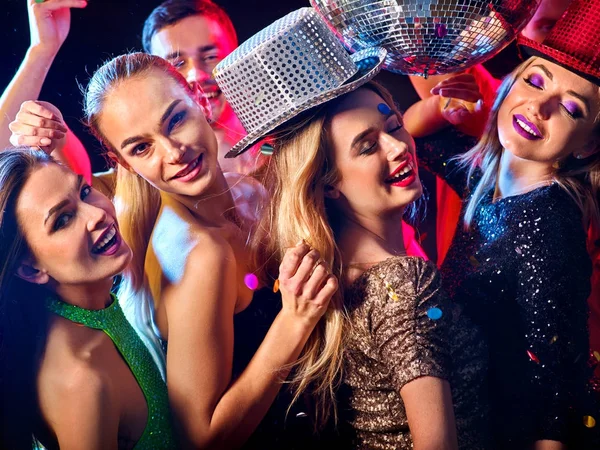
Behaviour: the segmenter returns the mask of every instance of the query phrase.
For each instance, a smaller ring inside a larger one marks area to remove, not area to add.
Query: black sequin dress
[[[581,212],[568,193],[556,183],[523,194],[493,201],[493,189],[487,192],[477,209],[471,228],[467,231],[459,224],[442,268],[443,284],[448,296],[463,308],[463,312],[479,330],[488,347],[488,384],[494,449],[525,449],[537,440],[547,439],[565,442],[591,437],[590,417],[599,420],[597,409],[588,395],[586,383],[590,374],[587,363],[589,351],[587,323],[587,300],[590,290],[591,263],[587,251]],[[473,141],[452,130],[417,142],[417,151],[422,164],[446,180],[465,201],[461,218],[471,189],[476,186],[479,174],[467,181],[467,174],[448,159],[468,149]]]

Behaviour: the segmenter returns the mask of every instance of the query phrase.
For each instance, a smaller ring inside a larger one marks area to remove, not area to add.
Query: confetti
[[[442,316],[442,311],[441,309],[436,307],[432,307],[427,311],[427,315],[430,319],[435,320],[437,320],[441,318]]]
[[[391,284],[387,281],[385,281],[385,286],[388,292],[388,297],[393,301],[399,301],[399,297],[397,293],[396,293]]]
[[[554,344],[557,340],[558,338],[559,337],[555,335],[555,336],[552,337],[550,341],[550,345]]]
[[[387,104],[383,103],[379,103],[377,107],[378,111],[382,114],[387,116],[387,115],[391,113],[391,109],[390,108]]]
[[[279,279],[276,279],[273,286],[273,292],[276,293],[279,291],[279,283],[280,285]]]
[[[591,428],[595,427],[596,423],[596,420],[591,416],[584,416],[583,419],[583,423],[587,428]]]
[[[529,350],[527,350],[527,355],[529,356],[530,360],[538,364],[540,363],[540,361],[534,353]]]
[[[596,360],[600,361],[600,352],[596,351],[593,351],[593,354],[596,359]]]
[[[302,412],[300,412],[296,414],[296,417],[299,418],[304,418],[308,417],[306,413]]]
[[[471,256],[470,255],[469,260],[472,266],[476,268],[477,267],[480,265],[479,261],[474,257],[476,256]]]
[[[258,279],[255,274],[251,273],[249,273],[245,275],[244,280],[245,285],[251,290],[255,291],[258,287]]]

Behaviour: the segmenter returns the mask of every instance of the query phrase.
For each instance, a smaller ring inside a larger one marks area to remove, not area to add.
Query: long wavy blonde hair
[[[498,131],[498,114],[500,107],[515,83],[535,58],[531,57],[521,64],[510,74],[506,77],[500,86],[482,137],[474,148],[456,158],[460,163],[462,167],[467,169],[469,178],[477,171],[482,171],[480,180],[473,190],[465,211],[463,224],[466,229],[470,227],[479,204],[487,192],[496,185],[501,156],[504,150],[500,142]],[[596,233],[600,228],[600,214],[598,210],[598,194],[600,190],[600,152],[596,152],[589,157],[582,160],[575,159],[572,155],[561,161],[553,176],[554,181],[566,191],[582,211],[585,226],[592,226]],[[596,117],[596,126],[589,142],[597,141],[600,146],[600,118]]]
[[[117,169],[114,201],[120,226],[120,232],[133,251],[132,261],[123,274],[123,278],[118,291],[119,300],[126,316],[149,345],[154,356],[164,367],[164,358],[154,325],[154,303],[144,267],[150,239],[161,205],[160,192],[137,174],[127,169],[124,164],[118,164]],[[87,125],[111,156],[121,162],[120,155],[103,134],[99,126],[99,122],[105,102],[118,84],[134,77],[143,76],[153,70],[159,70],[170,76],[182,86],[193,97],[193,93],[185,80],[167,61],[159,57],[143,53],[132,53],[119,56],[107,62],[94,73],[85,92],[85,110]]]
[[[301,239],[320,252],[321,258],[329,264],[333,274],[343,281],[343,265],[340,251],[336,242],[336,233],[340,231],[339,217],[333,204],[325,195],[329,186],[334,186],[339,180],[339,174],[332,162],[329,138],[327,130],[331,112],[343,96],[299,117],[291,123],[278,130],[268,141],[276,148],[265,169],[264,182],[271,196],[271,204],[263,212],[253,239],[253,256],[256,272],[265,284],[270,285],[277,278],[278,266],[286,249],[293,246]],[[344,349],[346,330],[350,325],[344,304],[343,287],[340,282],[340,288],[333,297],[327,311],[313,332],[296,364],[292,382],[295,402],[303,393],[309,393],[309,398],[314,404],[314,423],[317,428],[321,427],[332,417],[337,423],[337,409],[335,395],[343,374]],[[390,106],[394,105],[393,99],[387,90],[372,81],[363,86],[381,96]]]

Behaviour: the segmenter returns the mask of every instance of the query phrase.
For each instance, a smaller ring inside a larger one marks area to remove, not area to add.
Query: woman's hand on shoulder
[[[50,103],[41,101],[25,101],[21,106],[14,121],[9,124],[9,128],[12,133],[10,140],[11,144],[15,146],[20,146],[39,147],[49,155],[56,151],[61,151],[66,142],[67,128],[64,122],[61,112],[55,106]]]
[[[286,251],[279,269],[279,287],[282,297],[282,313],[294,318],[297,322],[302,322],[312,329],[326,311],[332,297],[338,289],[338,280],[330,271],[326,263],[321,259],[318,251],[309,247],[303,240],[302,242]]]

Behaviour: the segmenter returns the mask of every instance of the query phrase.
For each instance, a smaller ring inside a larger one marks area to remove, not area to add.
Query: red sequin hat
[[[565,14],[559,19],[542,44],[536,42],[521,35],[518,38],[518,43],[524,53],[530,56],[538,56],[558,64],[600,86],[600,0],[572,0]]]

